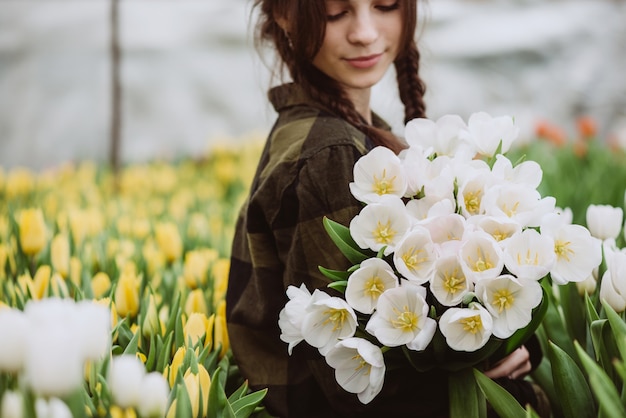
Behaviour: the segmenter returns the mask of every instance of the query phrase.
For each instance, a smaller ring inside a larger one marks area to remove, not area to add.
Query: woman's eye
[[[377,9],[381,11],[386,12],[393,11],[399,9],[399,1],[389,5],[380,5],[376,6]]]
[[[327,15],[327,20],[331,22],[334,21],[336,21],[342,18],[347,12],[343,11],[335,14]]]

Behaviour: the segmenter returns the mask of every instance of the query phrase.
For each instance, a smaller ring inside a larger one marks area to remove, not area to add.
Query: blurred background
[[[539,123],[547,121],[573,134],[577,118],[590,117],[596,121],[600,137],[626,142],[626,1],[618,0],[433,0],[422,5],[419,39],[422,56],[422,76],[428,87],[427,101],[429,117],[434,118],[454,112],[465,118],[481,109],[495,115],[514,115],[524,138],[532,138]],[[264,96],[271,81],[251,42],[251,0],[119,0],[120,83],[122,91],[120,160],[125,163],[199,155],[217,143],[244,141],[251,136],[264,136],[275,117]],[[111,110],[110,0],[0,0],[0,166],[9,169],[19,166],[44,169],[72,160],[109,160]],[[373,108],[390,122],[397,133],[402,134],[402,110],[397,94],[392,72],[375,90]]]

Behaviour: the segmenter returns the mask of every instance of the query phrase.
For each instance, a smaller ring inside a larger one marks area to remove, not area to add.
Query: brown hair
[[[375,145],[383,145],[397,152],[406,147],[393,133],[368,125],[356,110],[337,82],[313,66],[312,61],[323,43],[327,19],[324,0],[255,0],[255,7],[261,8],[256,37],[258,47],[262,41],[273,43],[282,62],[289,72],[294,82],[302,86],[309,95],[334,111],[371,138]],[[425,85],[418,75],[420,55],[414,39],[417,22],[417,9],[416,0],[399,0],[403,21],[401,44],[394,64],[396,69],[400,98],[405,108],[405,122],[418,117],[425,117],[425,107],[423,99],[425,91]],[[276,17],[288,18],[292,27],[297,29],[287,35],[277,22]]]

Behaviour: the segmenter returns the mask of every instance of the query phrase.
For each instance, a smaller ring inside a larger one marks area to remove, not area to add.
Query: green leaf
[[[267,393],[267,389],[263,389],[263,390],[251,393],[231,403],[231,407],[234,412],[235,416],[239,418],[249,417],[255,409],[261,402],[265,397]]]
[[[323,220],[324,227],[331,239],[346,258],[353,264],[357,264],[367,259],[372,257],[372,256],[362,251],[358,245],[354,241],[350,234],[349,228],[346,227],[326,217]]]
[[[555,343],[560,348],[566,352],[570,357],[577,360],[577,358],[572,341],[566,329],[562,318],[554,299],[551,295],[551,290],[548,292],[550,285],[549,281],[542,281],[542,285],[544,289],[550,298],[550,302],[542,324],[549,340]]]
[[[551,363],[554,385],[558,398],[565,401],[560,403],[565,417],[571,417],[590,418],[596,416],[593,397],[584,375],[576,363],[567,352],[552,342],[549,342],[548,349],[548,355]]]
[[[476,381],[487,400],[497,414],[502,417],[513,418],[526,418],[526,411],[512,395],[502,387],[491,379],[476,369],[473,370]]]
[[[626,416],[626,409],[621,402],[618,391],[609,377],[602,369],[582,348],[578,342],[574,343],[583,365],[589,376],[589,382],[595,396],[599,403],[602,412],[604,416],[617,418]]]
[[[478,387],[473,372],[471,368],[467,368],[449,374],[448,383],[450,418],[482,418],[486,416],[486,404],[485,399]]]
[[[593,303],[593,302],[587,293],[585,293],[585,298],[587,314],[587,320],[589,325],[590,323],[594,321],[600,319],[599,315]]]
[[[135,355],[138,351],[138,343],[140,335],[140,330],[136,330],[138,331],[133,334],[132,338],[124,350],[123,354],[131,354]]]
[[[337,270],[332,270],[325,268],[321,266],[318,266],[319,271],[326,277],[334,281],[346,281],[350,275],[351,273],[347,271]]]
[[[176,396],[176,417],[192,417],[192,410],[191,401],[185,385],[180,383],[177,387]]]
[[[575,283],[567,283],[569,284],[559,286],[560,300],[560,305],[563,312],[563,316],[568,319],[565,322],[566,327],[571,339],[581,342],[585,346],[587,329],[585,319],[585,313],[586,307],[579,294]]]
[[[345,291],[347,287],[348,281],[346,280],[344,281],[336,281],[331,283],[327,285],[327,287],[332,288],[343,293],[345,293]]]
[[[592,338],[593,346],[595,354],[595,358],[611,378],[612,379],[616,379],[615,373],[612,367],[612,360],[618,356],[618,353],[609,322],[606,318],[599,320],[593,321],[590,327],[590,333]]]
[[[608,320],[618,349],[622,360],[626,360],[626,324],[622,319],[609,304],[602,300],[602,303]]]
[[[231,404],[242,397],[247,393],[248,389],[248,382],[246,379],[243,384],[228,397],[228,400]]]

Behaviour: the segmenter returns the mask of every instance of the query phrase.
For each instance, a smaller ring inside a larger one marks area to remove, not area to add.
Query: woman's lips
[[[363,69],[372,67],[377,64],[383,54],[376,54],[372,55],[346,59],[346,60],[350,65],[356,68]]]

